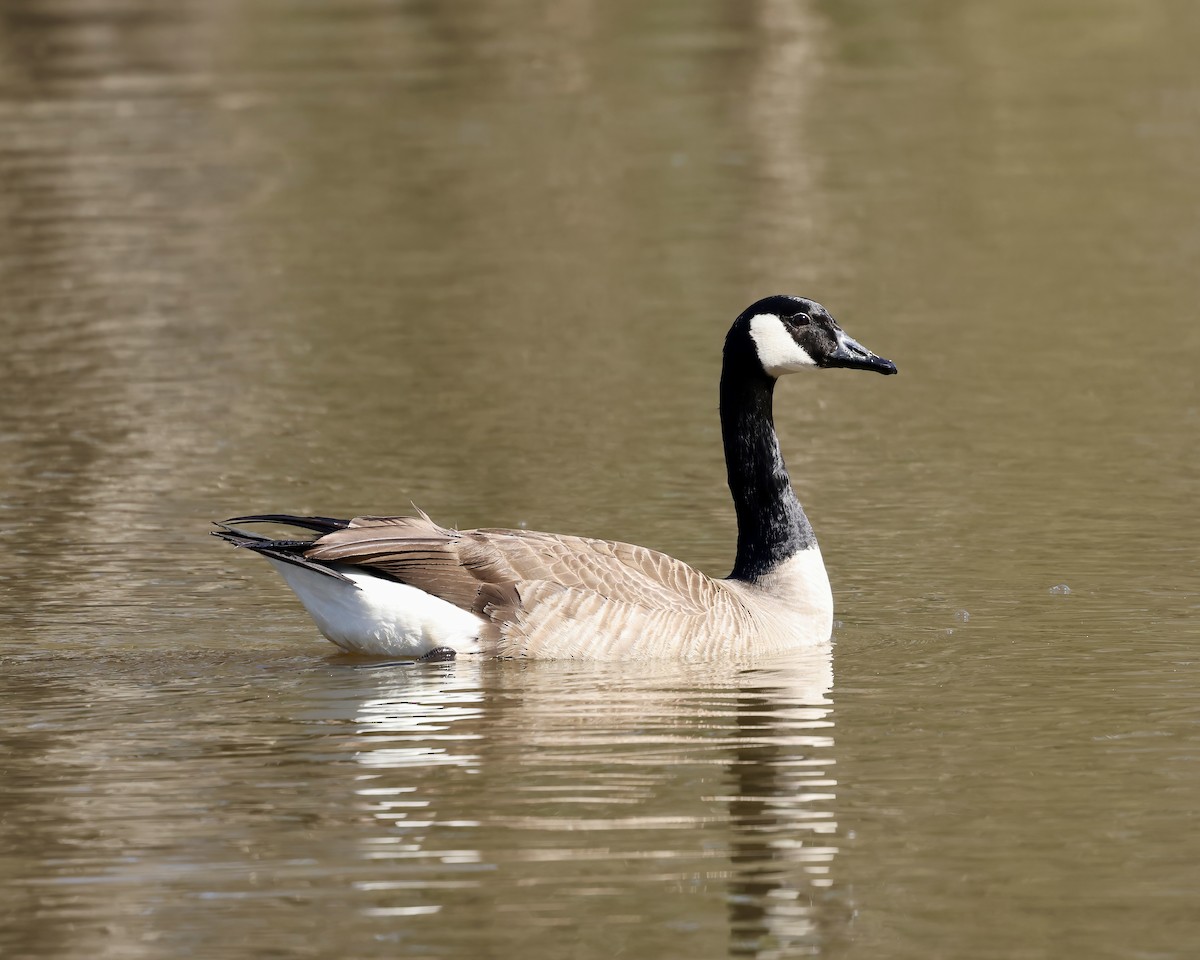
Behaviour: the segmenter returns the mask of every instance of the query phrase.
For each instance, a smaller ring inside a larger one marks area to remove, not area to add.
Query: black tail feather
[[[217,523],[218,529],[211,531],[212,534],[239,548],[247,548],[262,555],[350,583],[354,583],[333,567],[307,558],[303,554],[313,543],[308,540],[275,540],[256,534],[230,527],[225,523]],[[245,520],[251,520],[256,518],[241,518]]]
[[[323,534],[346,528],[350,525],[350,520],[317,516],[302,516],[282,514],[262,514],[236,517],[226,520],[223,524],[268,522],[298,527]]]

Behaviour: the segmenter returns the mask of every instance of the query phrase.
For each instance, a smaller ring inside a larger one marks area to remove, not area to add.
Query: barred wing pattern
[[[345,528],[320,537],[304,554],[313,561],[345,564],[379,572],[472,611],[482,618],[481,640],[492,655],[555,658],[626,659],[667,655],[698,659],[718,655],[730,639],[754,629],[753,618],[734,589],[663,553],[626,543],[507,529],[453,530],[439,526],[423,514],[416,517],[359,517]]]

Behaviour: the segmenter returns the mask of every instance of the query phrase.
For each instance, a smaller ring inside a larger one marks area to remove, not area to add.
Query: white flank
[[[771,376],[776,377],[803,369],[816,366],[815,361],[793,338],[777,315],[771,314],[759,314],[750,320],[750,335],[755,344],[758,356],[765,371]]]
[[[346,651],[364,654],[419,657],[439,647],[448,647],[460,654],[479,652],[478,636],[482,623],[479,617],[448,602],[411,586],[344,568],[340,570],[353,584],[292,564],[267,557],[296,594],[324,636]]]

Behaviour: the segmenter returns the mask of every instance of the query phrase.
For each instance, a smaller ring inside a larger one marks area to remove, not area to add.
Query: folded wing
[[[476,613],[485,619],[484,643],[502,656],[618,658],[653,656],[656,642],[669,643],[675,655],[705,656],[748,617],[742,604],[718,581],[663,553],[624,543],[517,530],[487,529],[458,531],[441,527],[423,514],[415,517],[360,517],[316,540],[304,554],[311,561],[352,565],[381,573]],[[680,651],[681,636],[687,649]]]

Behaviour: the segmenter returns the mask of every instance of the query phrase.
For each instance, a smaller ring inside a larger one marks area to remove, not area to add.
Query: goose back
[[[832,606],[820,557],[776,578],[794,583],[790,593],[785,583],[751,585],[713,578],[659,551],[621,542],[510,529],[454,530],[440,526],[423,514],[416,517],[362,517],[316,540],[303,554],[310,561],[380,574],[438,597],[480,617],[480,648],[491,655],[542,658],[624,659],[663,656],[704,659],[742,652],[741,645],[765,652],[813,644],[813,630],[827,638]],[[818,577],[815,591],[809,580]]]

